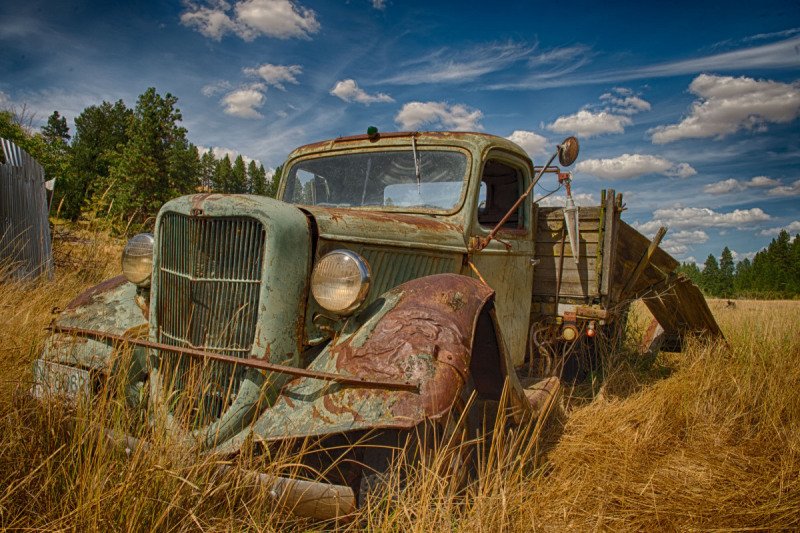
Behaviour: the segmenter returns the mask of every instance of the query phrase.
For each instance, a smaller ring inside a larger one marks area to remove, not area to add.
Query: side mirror
[[[573,164],[578,157],[579,149],[579,143],[577,138],[573,136],[570,136],[563,141],[558,147],[558,155],[559,161],[562,166],[569,166]]]

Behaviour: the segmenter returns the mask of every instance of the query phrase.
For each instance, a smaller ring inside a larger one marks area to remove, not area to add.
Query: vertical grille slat
[[[200,218],[169,212],[162,216],[159,237],[159,261],[156,326],[160,343],[205,349],[226,355],[247,358],[253,345],[258,315],[265,237],[264,227],[258,220],[248,217]],[[245,370],[226,363],[196,361],[169,353],[161,353],[162,362],[172,374],[172,385],[177,390],[191,389],[202,396],[199,409],[205,421],[219,415],[237,391]],[[202,383],[191,383],[192,372],[202,371]]]

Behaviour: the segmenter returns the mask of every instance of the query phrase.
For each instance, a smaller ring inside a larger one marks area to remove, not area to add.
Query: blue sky
[[[628,209],[623,217],[651,236],[662,223],[671,229],[663,245],[679,259],[702,261],[728,244],[740,258],[756,253],[782,228],[800,233],[800,5],[797,1],[629,3],[609,2],[504,2],[500,3],[361,0],[338,2],[275,0],[210,0],[139,2],[5,2],[0,3],[0,106],[27,106],[41,121],[57,109],[71,121],[87,105],[123,99],[130,107],[148,86],[177,96],[192,143],[223,153],[240,153],[275,168],[298,145],[335,136],[362,133],[370,124],[386,130],[466,129],[484,131],[517,140],[539,164],[565,135],[577,134],[583,147],[574,175],[574,192],[584,206],[597,200],[602,187],[624,192]]]

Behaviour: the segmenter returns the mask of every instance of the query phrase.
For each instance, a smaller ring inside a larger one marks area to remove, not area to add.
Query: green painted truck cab
[[[481,133],[415,132],[338,138],[297,148],[286,161],[277,199],[247,195],[198,194],[175,199],[161,207],[150,242],[151,251],[133,261],[150,274],[135,284],[118,277],[81,295],[54,322],[54,332],[37,367],[40,393],[51,379],[62,379],[65,366],[96,376],[125,372],[129,403],[137,406],[136,391],[149,390],[149,404],[173,429],[203,450],[232,454],[253,437],[263,443],[376,430],[406,430],[445,418],[467,390],[473,389],[480,398],[496,402],[506,386],[516,421],[535,416],[542,399],[523,388],[516,370],[532,360],[542,342],[566,342],[573,329],[581,336],[613,321],[615,304],[651,285],[667,282],[678,263],[620,220],[621,200],[610,191],[600,207],[580,210],[580,260],[574,261],[560,208],[540,208],[526,191],[545,172],[560,169],[537,167],[520,147],[506,139]],[[125,342],[137,347],[131,368],[119,368],[114,356]],[[339,280],[334,273],[354,262],[360,267]],[[176,407],[180,395],[192,398],[189,410]],[[330,302],[352,297],[352,303],[336,310]],[[625,251],[616,240],[621,234],[625,240]]]

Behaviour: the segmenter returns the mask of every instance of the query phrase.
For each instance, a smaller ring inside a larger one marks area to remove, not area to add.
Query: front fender
[[[117,276],[101,283],[85,291],[68,304],[52,323],[56,327],[68,327],[93,329],[120,335],[146,335],[148,322],[139,306],[135,303],[136,287],[122,276]],[[74,336],[61,333],[54,333],[46,340],[41,358],[50,361],[78,367],[105,374],[121,371],[115,367],[115,350],[112,342]],[[128,382],[141,381],[146,375],[146,351],[142,348],[138,347],[133,349],[133,359],[128,370]]]
[[[494,296],[494,290],[472,278],[453,274],[440,274],[412,280],[386,293],[346,325],[340,337],[324,349],[308,369],[374,379],[402,380],[418,386],[417,392],[348,386],[311,378],[297,378],[287,384],[272,407],[265,411],[251,427],[220,447],[217,451],[233,451],[251,434],[256,440],[273,441],[290,438],[299,438],[375,428],[411,429],[425,419],[436,419],[448,413],[468,378],[478,318]],[[504,372],[504,368],[495,368],[496,372]]]

